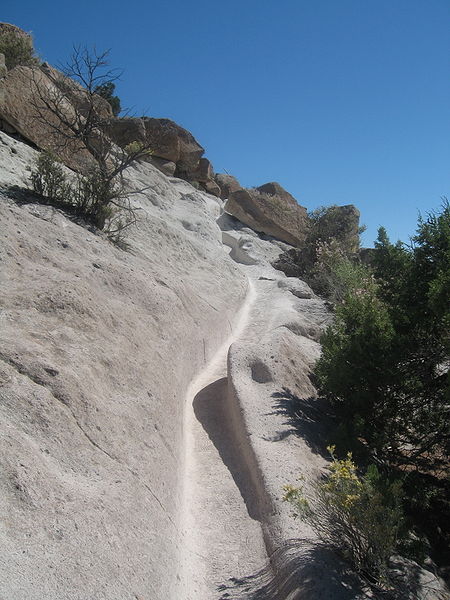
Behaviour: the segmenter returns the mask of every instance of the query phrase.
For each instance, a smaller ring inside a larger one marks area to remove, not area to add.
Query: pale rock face
[[[146,189],[131,200],[140,211],[138,225],[128,234],[128,252],[113,246],[103,235],[87,230],[51,206],[12,202],[8,188],[13,185],[26,186],[35,151],[0,132],[0,214],[3,238],[0,248],[0,410],[2,422],[0,480],[2,567],[0,596],[17,600],[210,600],[214,598],[290,598],[352,600],[374,597],[355,576],[351,578],[336,558],[322,548],[311,529],[290,517],[289,507],[280,501],[283,486],[303,474],[306,483],[318,477],[325,467],[323,409],[308,375],[320,353],[319,338],[331,317],[322,300],[314,296],[305,284],[274,269],[270,263],[287,247],[283,242],[261,235],[224,213],[221,200],[195,190],[186,182],[165,176],[147,162],[126,171],[130,189]],[[445,598],[442,584],[434,578],[436,598]],[[305,419],[294,418],[298,409]]]
[[[180,180],[173,184],[147,163],[129,172],[130,183],[139,188],[144,181],[151,189],[137,200],[142,212],[127,253],[69,220],[54,208],[32,204],[19,206],[2,195],[0,205],[2,223],[1,408],[6,429],[2,441],[2,508],[9,522],[2,534],[4,556],[1,594],[14,598],[133,598],[136,593],[145,599],[170,597],[171,579],[181,537],[177,522],[180,501],[179,490],[184,395],[190,379],[210,357],[227,332],[246,290],[246,279],[222,248],[220,231],[214,221],[219,205]],[[33,157],[34,151],[1,134],[2,185],[24,184],[23,165]],[[10,153],[19,146],[25,151]]]

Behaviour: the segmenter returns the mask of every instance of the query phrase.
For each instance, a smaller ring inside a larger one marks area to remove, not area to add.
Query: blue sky
[[[0,19],[33,32],[37,49],[43,58],[54,65],[68,58],[73,44],[95,45],[100,50],[111,49],[111,65],[125,70],[116,90],[123,104],[137,113],[170,118],[190,130],[201,143],[217,171],[233,173],[244,186],[257,186],[269,181],[278,181],[309,210],[320,205],[353,203],[361,210],[361,220],[369,227],[363,238],[365,245],[372,245],[379,225],[385,225],[392,240],[407,240],[416,229],[417,215],[439,207],[441,195],[450,197],[450,106],[449,49],[450,2],[446,0],[258,0],[141,2],[102,2],[79,0],[75,4],[30,0],[3,0]]]

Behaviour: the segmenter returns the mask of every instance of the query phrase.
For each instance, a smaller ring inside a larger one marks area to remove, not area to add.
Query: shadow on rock
[[[291,435],[295,435],[303,438],[312,451],[327,458],[329,457],[326,447],[333,427],[333,419],[330,407],[327,401],[321,398],[300,398],[293,393],[287,388],[283,387],[281,392],[276,392],[271,395],[275,400],[272,411],[267,415],[281,415],[287,418],[284,423],[288,428],[271,437],[270,441],[280,441]]]
[[[233,577],[229,579],[227,583],[219,586],[220,600],[288,600],[352,600],[365,597],[365,587],[363,582],[343,565],[329,549],[321,546],[313,546],[300,540],[291,540],[273,554],[268,565],[256,573],[248,576],[239,578]]]
[[[67,202],[59,201],[39,194],[30,189],[16,185],[12,185],[3,190],[4,195],[15,202],[18,206],[23,206],[31,204],[38,204],[55,210],[59,210],[63,212],[66,218],[70,219],[74,223],[83,227],[94,233],[99,229],[84,219],[75,206]],[[3,194],[0,190],[0,195]]]
[[[339,559],[335,553],[324,544],[312,546],[310,542],[301,540],[289,540],[286,544],[273,553],[268,564],[258,572],[244,577],[232,577],[225,583],[217,587],[218,600],[395,600],[443,600],[447,599],[445,587],[429,572],[422,569],[415,563],[399,557],[392,559],[389,575],[391,583],[390,589],[374,586],[351,571],[347,564]]]

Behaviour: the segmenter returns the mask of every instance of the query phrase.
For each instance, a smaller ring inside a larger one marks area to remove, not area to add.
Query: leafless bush
[[[49,132],[49,144],[56,156],[65,157],[78,153],[90,156],[90,166],[85,166],[76,183],[71,185],[69,202],[90,222],[100,229],[111,226],[114,236],[136,221],[136,212],[129,199],[129,195],[143,190],[127,191],[123,177],[124,171],[137,161],[151,154],[151,144],[134,142],[123,149],[115,146],[104,132],[112,115],[105,100],[98,95],[95,90],[116,80],[119,72],[107,68],[108,52],[100,53],[83,48],[75,48],[70,60],[61,72],[48,68],[49,76],[53,80],[54,86],[43,85],[36,73],[33,82],[33,106],[36,120]]]

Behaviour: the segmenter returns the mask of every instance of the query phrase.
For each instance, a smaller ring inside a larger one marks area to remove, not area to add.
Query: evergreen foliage
[[[116,85],[111,81],[109,81],[100,85],[99,85],[94,88],[94,93],[102,97],[107,100],[111,107],[114,116],[118,116],[122,110],[121,105],[120,98],[114,95]]]
[[[390,243],[383,228],[379,231],[374,262],[375,280],[366,277],[359,289],[349,288],[341,304],[337,307],[335,320],[322,339],[323,353],[316,370],[322,392],[329,397],[348,428],[352,439],[363,438],[379,456],[406,463],[411,459],[432,452],[438,448],[449,450],[448,393],[448,345],[450,248],[450,206],[446,202],[440,215],[430,215],[426,221],[420,220],[413,247]]]
[[[8,70],[20,65],[29,66],[35,66],[39,65],[39,60],[35,55],[31,36],[27,35],[19,34],[13,31],[5,31],[0,34],[0,53],[4,54],[5,58],[5,64]]]
[[[316,293],[334,302],[342,301],[349,278],[360,278],[365,276],[364,269],[357,266],[355,260],[359,247],[359,235],[366,229],[363,225],[356,230],[354,219],[349,217],[348,213],[336,205],[322,206],[309,213],[309,225],[306,237],[301,247],[288,250],[274,263],[274,267],[283,271],[287,275],[301,278],[309,284]]]
[[[334,438],[342,452],[352,448],[359,460],[373,460],[387,473],[397,473],[405,478],[405,506],[418,527],[432,535],[436,547],[448,547],[450,508],[448,497],[450,478],[450,341],[450,205],[445,199],[441,211],[419,219],[417,232],[410,245],[390,243],[384,228],[380,228],[372,265],[373,276],[361,280],[361,287],[350,286],[336,309],[335,319],[322,338],[323,353],[315,369],[321,393],[332,402],[339,425]]]

